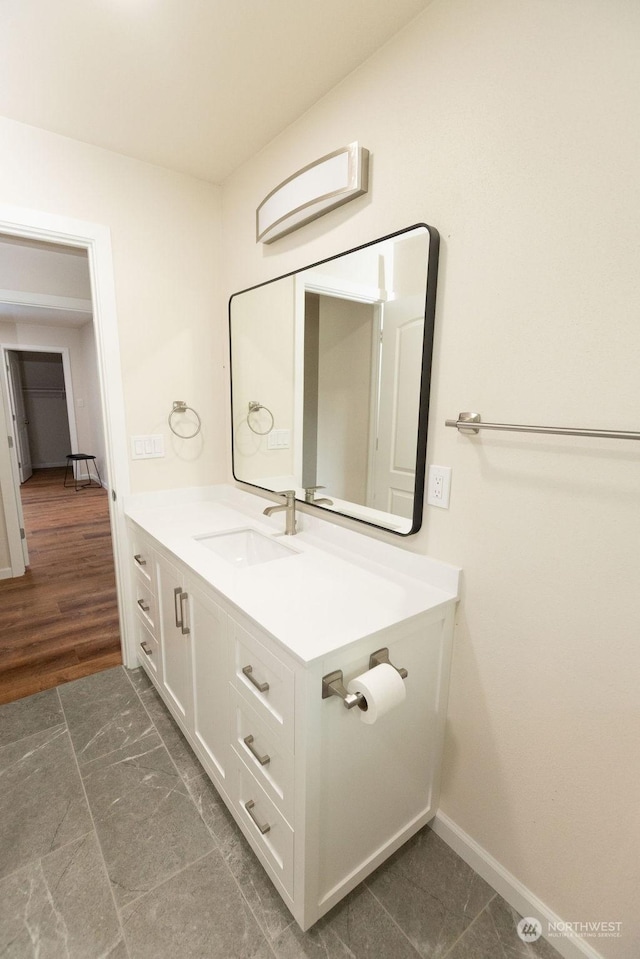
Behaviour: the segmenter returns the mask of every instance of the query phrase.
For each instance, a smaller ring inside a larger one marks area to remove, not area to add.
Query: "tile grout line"
[[[502,953],[503,959],[507,959],[506,951],[503,946],[503,941],[495,922],[493,915],[489,912],[489,918],[491,922],[492,926],[495,931],[498,942]],[[529,949],[529,945],[523,943],[527,952]]]
[[[35,730],[28,734],[17,739],[0,746],[0,750],[14,746],[33,736],[41,734],[48,731],[52,731],[61,726],[65,726],[69,729],[64,718],[61,722]],[[9,704],[1,704],[5,706]]]
[[[93,831],[93,824],[92,827],[84,833],[43,854],[25,862],[7,874],[0,877],[0,883],[16,875],[22,870],[37,863],[41,862],[45,859],[70,845],[84,838]],[[1,749],[9,748],[33,736],[46,732],[52,732],[59,729],[64,729],[69,738],[69,743],[75,761],[75,755],[71,739],[66,721],[63,716],[63,721],[52,726],[47,726],[28,735],[5,745],[0,748]]]
[[[488,909],[490,905],[497,897],[497,893],[495,891],[494,894],[489,901],[479,912],[465,928],[462,932],[442,956],[441,959],[445,959],[463,938],[484,912]],[[501,946],[501,951],[504,953]]]
[[[123,904],[123,907],[116,907],[120,913],[120,909],[127,909],[137,903],[146,896],[160,888],[166,883],[174,879],[182,873],[196,864],[201,862],[213,853],[216,849],[210,849],[191,862],[181,867],[165,877],[155,885],[145,890],[133,899]]]
[[[112,885],[102,847],[97,831],[93,814],[86,790],[72,738],[71,737],[68,723],[66,719],[66,715],[59,691],[59,687],[56,687],[56,691],[69,736],[73,756],[83,792],[93,830],[94,835],[102,863],[104,874],[109,890],[122,940],[127,956],[131,957],[127,940],[125,935],[120,913],[115,898]]]
[[[401,933],[415,953],[417,957],[421,957],[420,952],[411,940],[406,932],[382,902],[375,894],[368,885],[367,880],[370,877],[366,877],[362,882],[362,886],[366,889],[380,908],[384,911],[391,921]]]
[[[220,854],[223,863],[228,872],[238,889],[242,899],[245,903],[258,927],[271,952],[274,956],[276,955],[268,935],[250,903],[245,895],[239,882],[227,862],[222,852],[222,849],[217,838],[202,816],[188,786],[188,780],[184,780],[160,732],[157,728],[153,719],[146,707],[140,692],[133,683],[132,679],[128,675],[128,678],[149,718],[154,727],[176,770],[180,779],[186,787],[189,798],[206,829],[215,845],[215,847]],[[202,774],[212,786],[215,790],[215,787],[203,766],[201,765],[199,760],[195,753],[192,753],[200,765],[201,766]],[[149,688],[156,689],[152,682]],[[184,870],[180,869],[175,875],[177,875]],[[200,778],[200,776],[193,776],[192,779]],[[121,668],[128,672],[123,664]],[[200,860],[206,857],[204,856],[195,861],[202,861]],[[163,884],[160,883],[155,888]],[[179,734],[183,735],[181,730]],[[185,869],[190,867],[184,866]],[[188,743],[186,744],[191,748]]]
[[[88,831],[66,842],[62,845],[50,850],[42,855],[27,861],[14,870],[0,878],[0,884],[6,880],[15,876],[24,869],[41,862],[78,841],[83,840],[95,831],[92,826]]]

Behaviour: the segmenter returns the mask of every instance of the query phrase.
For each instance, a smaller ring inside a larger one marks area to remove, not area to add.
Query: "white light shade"
[[[269,193],[256,210],[256,240],[269,243],[338,206],[366,192],[368,188],[368,151],[354,142],[308,165],[291,176]]]

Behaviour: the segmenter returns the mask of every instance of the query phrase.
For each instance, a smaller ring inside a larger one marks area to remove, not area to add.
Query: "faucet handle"
[[[284,496],[288,503],[295,499],[296,495],[296,490],[284,490],[282,491],[278,491],[278,495]]]

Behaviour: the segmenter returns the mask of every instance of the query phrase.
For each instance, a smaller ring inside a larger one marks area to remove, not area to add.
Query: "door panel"
[[[160,614],[162,645],[163,684],[172,705],[177,713],[185,722],[190,723],[192,710],[190,628],[188,621],[188,604],[185,598],[183,577],[177,569],[163,558],[158,558],[158,597]]]
[[[7,351],[8,367],[8,378],[17,449],[20,484],[24,483],[32,474],[32,468],[28,429],[28,421],[24,402],[22,378],[19,360],[15,352]]]
[[[422,351],[424,331],[424,303],[419,296],[409,296],[385,304],[381,355],[380,392],[386,399],[380,407],[377,448],[375,458],[374,500],[371,506],[409,518],[413,515],[413,500],[417,452],[416,440],[419,412],[420,381],[422,369]]]

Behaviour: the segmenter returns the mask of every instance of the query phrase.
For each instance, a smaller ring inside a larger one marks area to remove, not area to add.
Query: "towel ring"
[[[271,411],[265,406],[258,401],[249,401],[248,407],[247,422],[249,429],[257,435],[267,435],[274,429],[274,417]],[[270,425],[266,430],[262,431],[256,429],[252,426],[250,418],[252,414],[260,411],[263,410],[270,416]]]
[[[201,420],[198,413],[194,409],[190,407],[183,401],[173,401],[173,407],[168,418],[168,424],[172,432],[178,437],[188,439],[193,438],[200,433],[201,427]],[[192,412],[196,418],[197,422],[197,426],[193,432],[188,434],[184,434],[177,431],[174,427],[172,420],[175,414],[187,412],[188,411]]]

